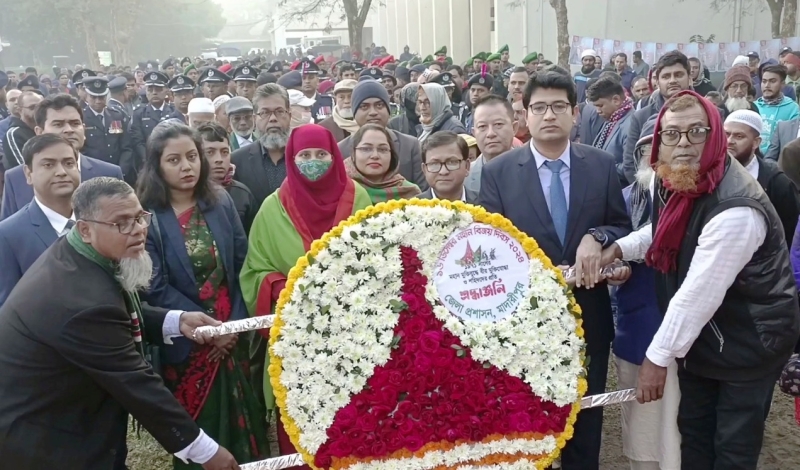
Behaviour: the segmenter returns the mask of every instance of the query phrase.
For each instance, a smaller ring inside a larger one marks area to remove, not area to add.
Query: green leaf
[[[329,305],[325,305],[320,309],[320,313],[324,315],[329,313],[330,311],[330,307]]]
[[[351,231],[350,234],[350,235],[353,240],[357,240],[358,239],[358,235],[355,231]]]
[[[390,302],[390,306],[392,309],[394,313],[398,313],[406,309],[407,309],[408,305],[404,302],[396,299],[391,299]]]
[[[493,366],[488,362],[484,362],[483,364],[483,368],[485,369],[489,369]]]
[[[588,367],[589,366],[591,362],[591,358],[590,356],[586,356],[583,362],[584,367]]]
[[[308,254],[307,257],[307,259],[310,267],[312,265],[316,262],[316,260],[312,255]]]
[[[530,304],[532,309],[537,309],[538,307],[538,301],[537,297],[533,296],[530,300]]]
[[[306,330],[309,334],[313,332],[314,330],[313,323],[312,325],[311,323],[307,325]]]
[[[466,355],[466,351],[463,349],[459,349],[456,354],[458,355],[456,356],[460,358],[465,356]]]
[[[459,351],[463,349],[460,345],[456,344],[452,344],[450,347],[455,350]]]
[[[390,346],[392,349],[396,349],[399,347],[399,343],[401,339],[401,336],[397,335],[395,335],[392,339]]]

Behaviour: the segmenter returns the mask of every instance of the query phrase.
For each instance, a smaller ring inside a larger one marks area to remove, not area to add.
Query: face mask
[[[317,181],[326,173],[332,164],[332,161],[311,160],[307,161],[297,162],[296,164],[301,174],[311,181]]]
[[[294,113],[292,114],[290,127],[295,128],[303,125],[310,124],[313,120],[311,113],[302,112],[299,116],[295,116]]]

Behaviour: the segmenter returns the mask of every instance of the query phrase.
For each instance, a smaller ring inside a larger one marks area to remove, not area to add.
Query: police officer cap
[[[92,96],[98,96],[96,97],[104,96],[108,93],[109,85],[108,80],[104,77],[98,77],[96,76],[87,78],[83,81],[83,85],[86,93]]]
[[[382,79],[384,74],[378,67],[369,67],[360,72],[359,77],[365,76],[369,76],[371,78],[378,80]]]
[[[294,89],[298,88],[302,86],[302,77],[301,73],[295,70],[296,71],[291,71],[283,75],[278,79],[277,83],[287,89]]]
[[[305,58],[307,59],[303,59],[298,69],[303,74],[319,74],[321,71],[318,65],[312,60]]]
[[[149,86],[165,87],[170,79],[163,73],[155,71],[151,71],[146,73],[145,78],[145,84]]]
[[[25,87],[33,87],[35,92],[39,90],[39,82],[38,78],[34,75],[27,75],[24,79],[20,80],[17,86],[17,89],[21,90]]]
[[[354,68],[355,72],[360,74],[361,71],[364,70],[365,66],[360,62],[354,61],[355,62],[351,62],[351,64]]]
[[[258,69],[254,67],[248,63],[246,63],[236,68],[233,73],[233,81],[257,81],[257,77]]]
[[[168,86],[171,91],[176,92],[177,91],[194,90],[195,86],[194,81],[190,78],[181,74],[176,75],[169,81]]]
[[[175,62],[173,58],[169,58],[163,62],[161,66],[162,70],[166,70],[168,67],[176,65],[175,64]]]
[[[0,71],[0,88],[5,88],[8,84],[9,80],[7,75],[4,71]]]
[[[274,61],[268,69],[266,69],[266,72],[272,73],[281,72],[283,71],[283,65],[281,61]]]
[[[83,80],[89,77],[94,77],[97,75],[94,71],[87,69],[81,69],[73,74],[72,79],[73,84],[77,85],[81,84]]]
[[[108,89],[113,93],[117,93],[122,91],[126,88],[127,82],[126,78],[122,76],[118,76],[108,82]]]
[[[451,73],[447,72],[444,72],[439,74],[431,80],[431,83],[436,83],[442,86],[446,87],[451,86],[455,86],[455,83],[453,81],[453,77]]]
[[[212,83],[226,83],[230,81],[231,77],[225,73],[215,68],[209,67],[201,76],[199,82],[202,84],[207,82]]]

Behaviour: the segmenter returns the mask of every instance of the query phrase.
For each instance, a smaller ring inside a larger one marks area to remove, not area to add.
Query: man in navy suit
[[[67,140],[56,134],[46,134],[33,137],[27,142],[22,151],[24,163],[20,168],[24,170],[24,175],[33,188],[34,200],[20,211],[0,223],[0,268],[4,272],[0,279],[0,307],[5,302],[14,287],[25,272],[58,237],[64,235],[75,223],[72,210],[71,199],[73,193],[80,183],[80,173],[77,167],[78,153]]]
[[[74,149],[82,149],[85,139],[82,109],[75,98],[65,94],[57,94],[43,99],[37,108],[34,117],[36,124],[35,130],[36,134],[58,134],[73,145]],[[33,188],[29,185],[22,166],[18,166],[5,172],[2,205],[0,212],[0,220],[4,220],[21,209],[33,199],[34,195]],[[119,166],[81,155],[77,162],[82,182],[100,176],[106,176],[122,179],[122,172]]]
[[[532,137],[529,144],[505,153],[487,163],[482,170],[479,203],[490,212],[502,214],[513,222],[516,227],[535,239],[546,254],[557,266],[576,266],[575,298],[582,309],[587,353],[590,360],[587,370],[588,394],[604,393],[611,342],[615,333],[608,289],[600,278],[600,255],[602,249],[630,232],[631,228],[613,156],[599,149],[569,141],[576,114],[577,93],[571,77],[555,72],[545,72],[534,75],[528,83],[522,102],[528,111],[527,122]],[[579,412],[573,438],[564,449],[561,462],[564,470],[598,470],[603,412],[600,407]]]

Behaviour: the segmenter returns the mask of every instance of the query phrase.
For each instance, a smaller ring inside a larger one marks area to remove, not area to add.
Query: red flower
[[[214,294],[214,289],[210,282],[206,281],[202,286],[199,292],[199,298],[201,301],[205,301],[211,298]]]
[[[441,331],[429,330],[421,334],[419,338],[419,348],[421,352],[429,354],[438,352],[441,345],[443,339],[443,335]]]

